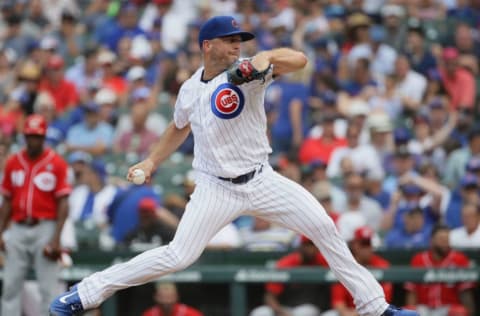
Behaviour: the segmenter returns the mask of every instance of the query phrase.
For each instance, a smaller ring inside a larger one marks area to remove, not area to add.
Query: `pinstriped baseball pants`
[[[92,308],[99,305],[116,291],[153,281],[166,274],[186,268],[198,258],[211,238],[225,225],[241,215],[254,215],[288,228],[305,235],[313,241],[328,262],[334,274],[351,293],[360,315],[380,316],[388,307],[381,287],[370,273],[355,261],[346,244],[340,236],[333,222],[316,199],[300,185],[280,175],[267,166],[249,182],[245,184],[233,184],[202,173],[197,173],[196,188],[177,229],[176,235],[170,244],[147,251],[133,258],[127,262],[118,264],[89,276],[79,283],[78,288],[82,303],[85,308]]]

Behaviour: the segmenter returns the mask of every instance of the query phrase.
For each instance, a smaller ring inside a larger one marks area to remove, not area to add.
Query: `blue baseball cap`
[[[460,185],[462,188],[467,187],[477,186],[478,188],[478,180],[476,176],[472,174],[468,174],[468,173],[461,178]]]
[[[444,107],[443,101],[439,98],[434,98],[428,105],[430,109],[443,109]]]
[[[385,40],[386,36],[386,30],[382,26],[376,25],[374,25],[370,27],[369,32],[370,38],[375,42],[381,42]]]
[[[408,202],[402,207],[402,211],[403,211],[408,214],[417,213],[423,213],[423,210],[421,206],[416,202]]]
[[[240,30],[238,22],[231,16],[215,16],[204,23],[199,32],[198,40],[200,49],[204,40],[208,40],[216,38],[229,36],[236,35],[240,35],[242,41],[247,41],[255,38],[255,35],[249,32],[244,31]]]
[[[327,163],[321,159],[316,159],[312,161],[311,161],[309,165],[309,167],[313,169],[318,168],[323,168],[327,167]]]
[[[151,94],[151,92],[150,88],[146,87],[139,87],[132,92],[131,96],[131,100],[134,102],[141,100],[145,100],[149,98]]]
[[[401,191],[406,195],[419,195],[423,193],[423,190],[418,186],[414,184],[405,184],[400,187]]]
[[[433,68],[429,70],[427,74],[428,74],[428,78],[433,81],[441,81],[442,79],[442,77],[440,71],[437,69]]]
[[[320,95],[320,97],[325,105],[336,105],[337,100],[337,96],[334,91],[329,90],[322,92]]]
[[[394,136],[395,145],[396,144],[406,144],[411,138],[411,134],[408,130],[408,129],[401,127],[395,129],[393,134]]]
[[[475,172],[480,171],[480,158],[474,157],[472,157],[468,162],[466,168],[467,171],[470,172]]]
[[[92,156],[88,153],[83,151],[73,151],[68,157],[68,161],[70,164],[78,162],[82,162],[85,163],[90,164],[92,160]]]
[[[95,159],[96,160],[92,160],[90,164],[90,168],[98,175],[103,182],[104,182],[107,176],[107,172],[105,163],[101,160]]]
[[[93,102],[88,102],[83,105],[84,110],[89,113],[96,113],[100,111],[100,107],[97,103]]]

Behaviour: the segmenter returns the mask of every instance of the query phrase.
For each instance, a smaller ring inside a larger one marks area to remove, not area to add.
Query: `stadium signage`
[[[241,269],[234,275],[234,280],[237,282],[288,282],[290,279],[290,273],[283,271],[275,271],[248,269]]]
[[[428,283],[437,282],[453,282],[474,281],[478,281],[479,277],[478,271],[470,270],[428,270],[423,277],[423,281]]]

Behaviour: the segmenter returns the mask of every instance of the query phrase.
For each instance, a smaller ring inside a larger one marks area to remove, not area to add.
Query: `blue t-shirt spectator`
[[[467,199],[471,196],[475,196],[479,194],[478,192],[479,188],[477,176],[471,174],[467,174],[460,180],[460,185],[457,189],[452,192],[445,216],[445,223],[452,229],[460,227],[463,225],[462,220],[461,211],[465,202],[465,199]]]
[[[421,58],[414,57],[412,53],[406,53],[408,60],[410,61],[411,67],[413,70],[427,76],[432,69],[436,69],[437,65],[436,59],[430,51],[425,51]]]
[[[421,208],[417,203],[408,203],[402,207],[401,212],[402,223],[393,227],[393,229],[389,231],[385,238],[385,246],[389,248],[426,248],[429,244],[430,236],[432,225],[428,218],[429,217],[428,212],[425,208]]]
[[[438,220],[438,218],[431,206],[427,206],[423,207],[419,206],[418,203],[412,202],[407,202],[399,206],[397,211],[395,215],[393,229],[403,229],[405,226],[404,215],[412,210],[412,208],[417,207],[422,210],[425,223],[425,225],[429,226],[433,226]]]
[[[410,233],[402,229],[397,228],[392,230],[386,235],[385,240],[385,247],[390,248],[426,248],[429,244],[431,228],[426,226],[419,231],[412,233]]]
[[[47,130],[46,137],[46,142],[49,146],[54,147],[55,147],[60,144],[64,141],[68,131],[68,126],[63,120],[59,119],[55,119],[54,121],[50,122]]]
[[[368,194],[366,195],[369,197],[378,202],[382,208],[383,210],[387,209],[390,204],[391,197],[389,193],[383,190],[380,191],[380,192],[374,195]]]
[[[155,192],[151,186],[145,185],[131,185],[125,189],[118,191],[107,211],[108,218],[111,224],[111,235],[117,243],[122,242],[127,234],[137,227],[139,222],[138,213],[138,205],[141,200],[146,197],[153,198],[159,205],[162,198]]]
[[[308,111],[307,100],[309,93],[307,86],[305,84],[298,82],[292,82],[280,81],[275,83],[269,88],[270,92],[275,95],[268,101],[275,103],[273,107],[277,117],[271,129],[273,147],[275,151],[283,152],[287,152],[292,148],[293,128],[291,120],[291,107],[293,101],[298,100],[301,104],[301,133],[305,136],[309,128],[308,117]]]

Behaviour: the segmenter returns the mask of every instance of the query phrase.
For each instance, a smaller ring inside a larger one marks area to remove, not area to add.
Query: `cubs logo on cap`
[[[23,133],[26,135],[37,135],[44,136],[46,135],[47,127],[47,123],[44,117],[40,115],[36,114],[31,114],[33,115],[28,116],[25,122],[24,127]]]
[[[241,90],[236,86],[229,83],[224,83],[219,86],[213,93],[211,97],[211,108],[213,113],[218,117],[224,119],[231,119],[236,117],[240,114],[243,109],[244,105],[244,96]]]

